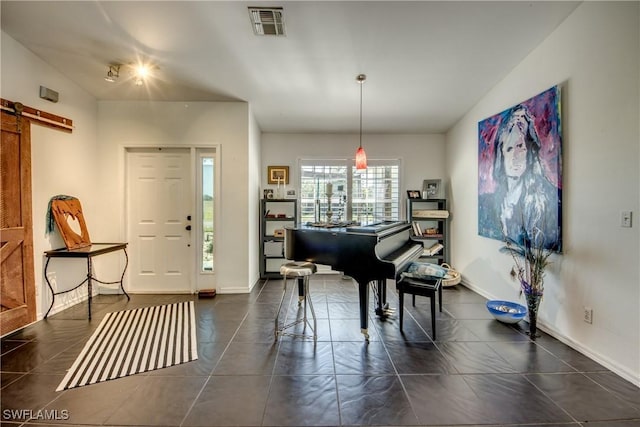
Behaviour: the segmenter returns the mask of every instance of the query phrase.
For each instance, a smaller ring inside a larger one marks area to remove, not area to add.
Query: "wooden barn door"
[[[1,117],[0,172],[0,300],[1,307],[0,316],[0,335],[6,334],[35,321],[36,315],[31,196],[31,171],[30,124],[28,120],[2,112]]]

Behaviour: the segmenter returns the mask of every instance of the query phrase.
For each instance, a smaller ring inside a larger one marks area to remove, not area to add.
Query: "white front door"
[[[191,236],[192,200],[190,149],[146,148],[144,149],[127,149],[127,215],[129,250],[129,288],[131,292],[178,293],[194,291],[191,275],[194,253],[191,246]]]

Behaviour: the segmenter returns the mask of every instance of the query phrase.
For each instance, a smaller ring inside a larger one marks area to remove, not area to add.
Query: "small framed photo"
[[[264,189],[263,191],[263,195],[264,199],[274,199],[274,190],[272,189]]]
[[[295,199],[296,197],[296,190],[294,189],[287,189],[286,194],[286,198],[289,199]]]
[[[428,179],[423,181],[423,188],[424,198],[431,199],[435,199],[440,198],[441,186],[441,179]]]
[[[409,199],[419,199],[421,198],[421,194],[419,190],[407,190],[407,195]]]
[[[268,184],[289,184],[289,166],[268,166],[268,181],[267,179]]]

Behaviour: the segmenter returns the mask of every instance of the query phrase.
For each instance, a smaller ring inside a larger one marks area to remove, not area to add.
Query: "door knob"
[[[192,227],[190,226],[192,225],[188,225],[184,228],[189,231],[190,231]]]

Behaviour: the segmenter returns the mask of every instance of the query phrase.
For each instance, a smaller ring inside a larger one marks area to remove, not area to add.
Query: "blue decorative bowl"
[[[527,313],[527,309],[522,305],[510,301],[494,300],[489,300],[486,304],[488,311],[500,322],[512,324],[517,323],[525,317]]]

